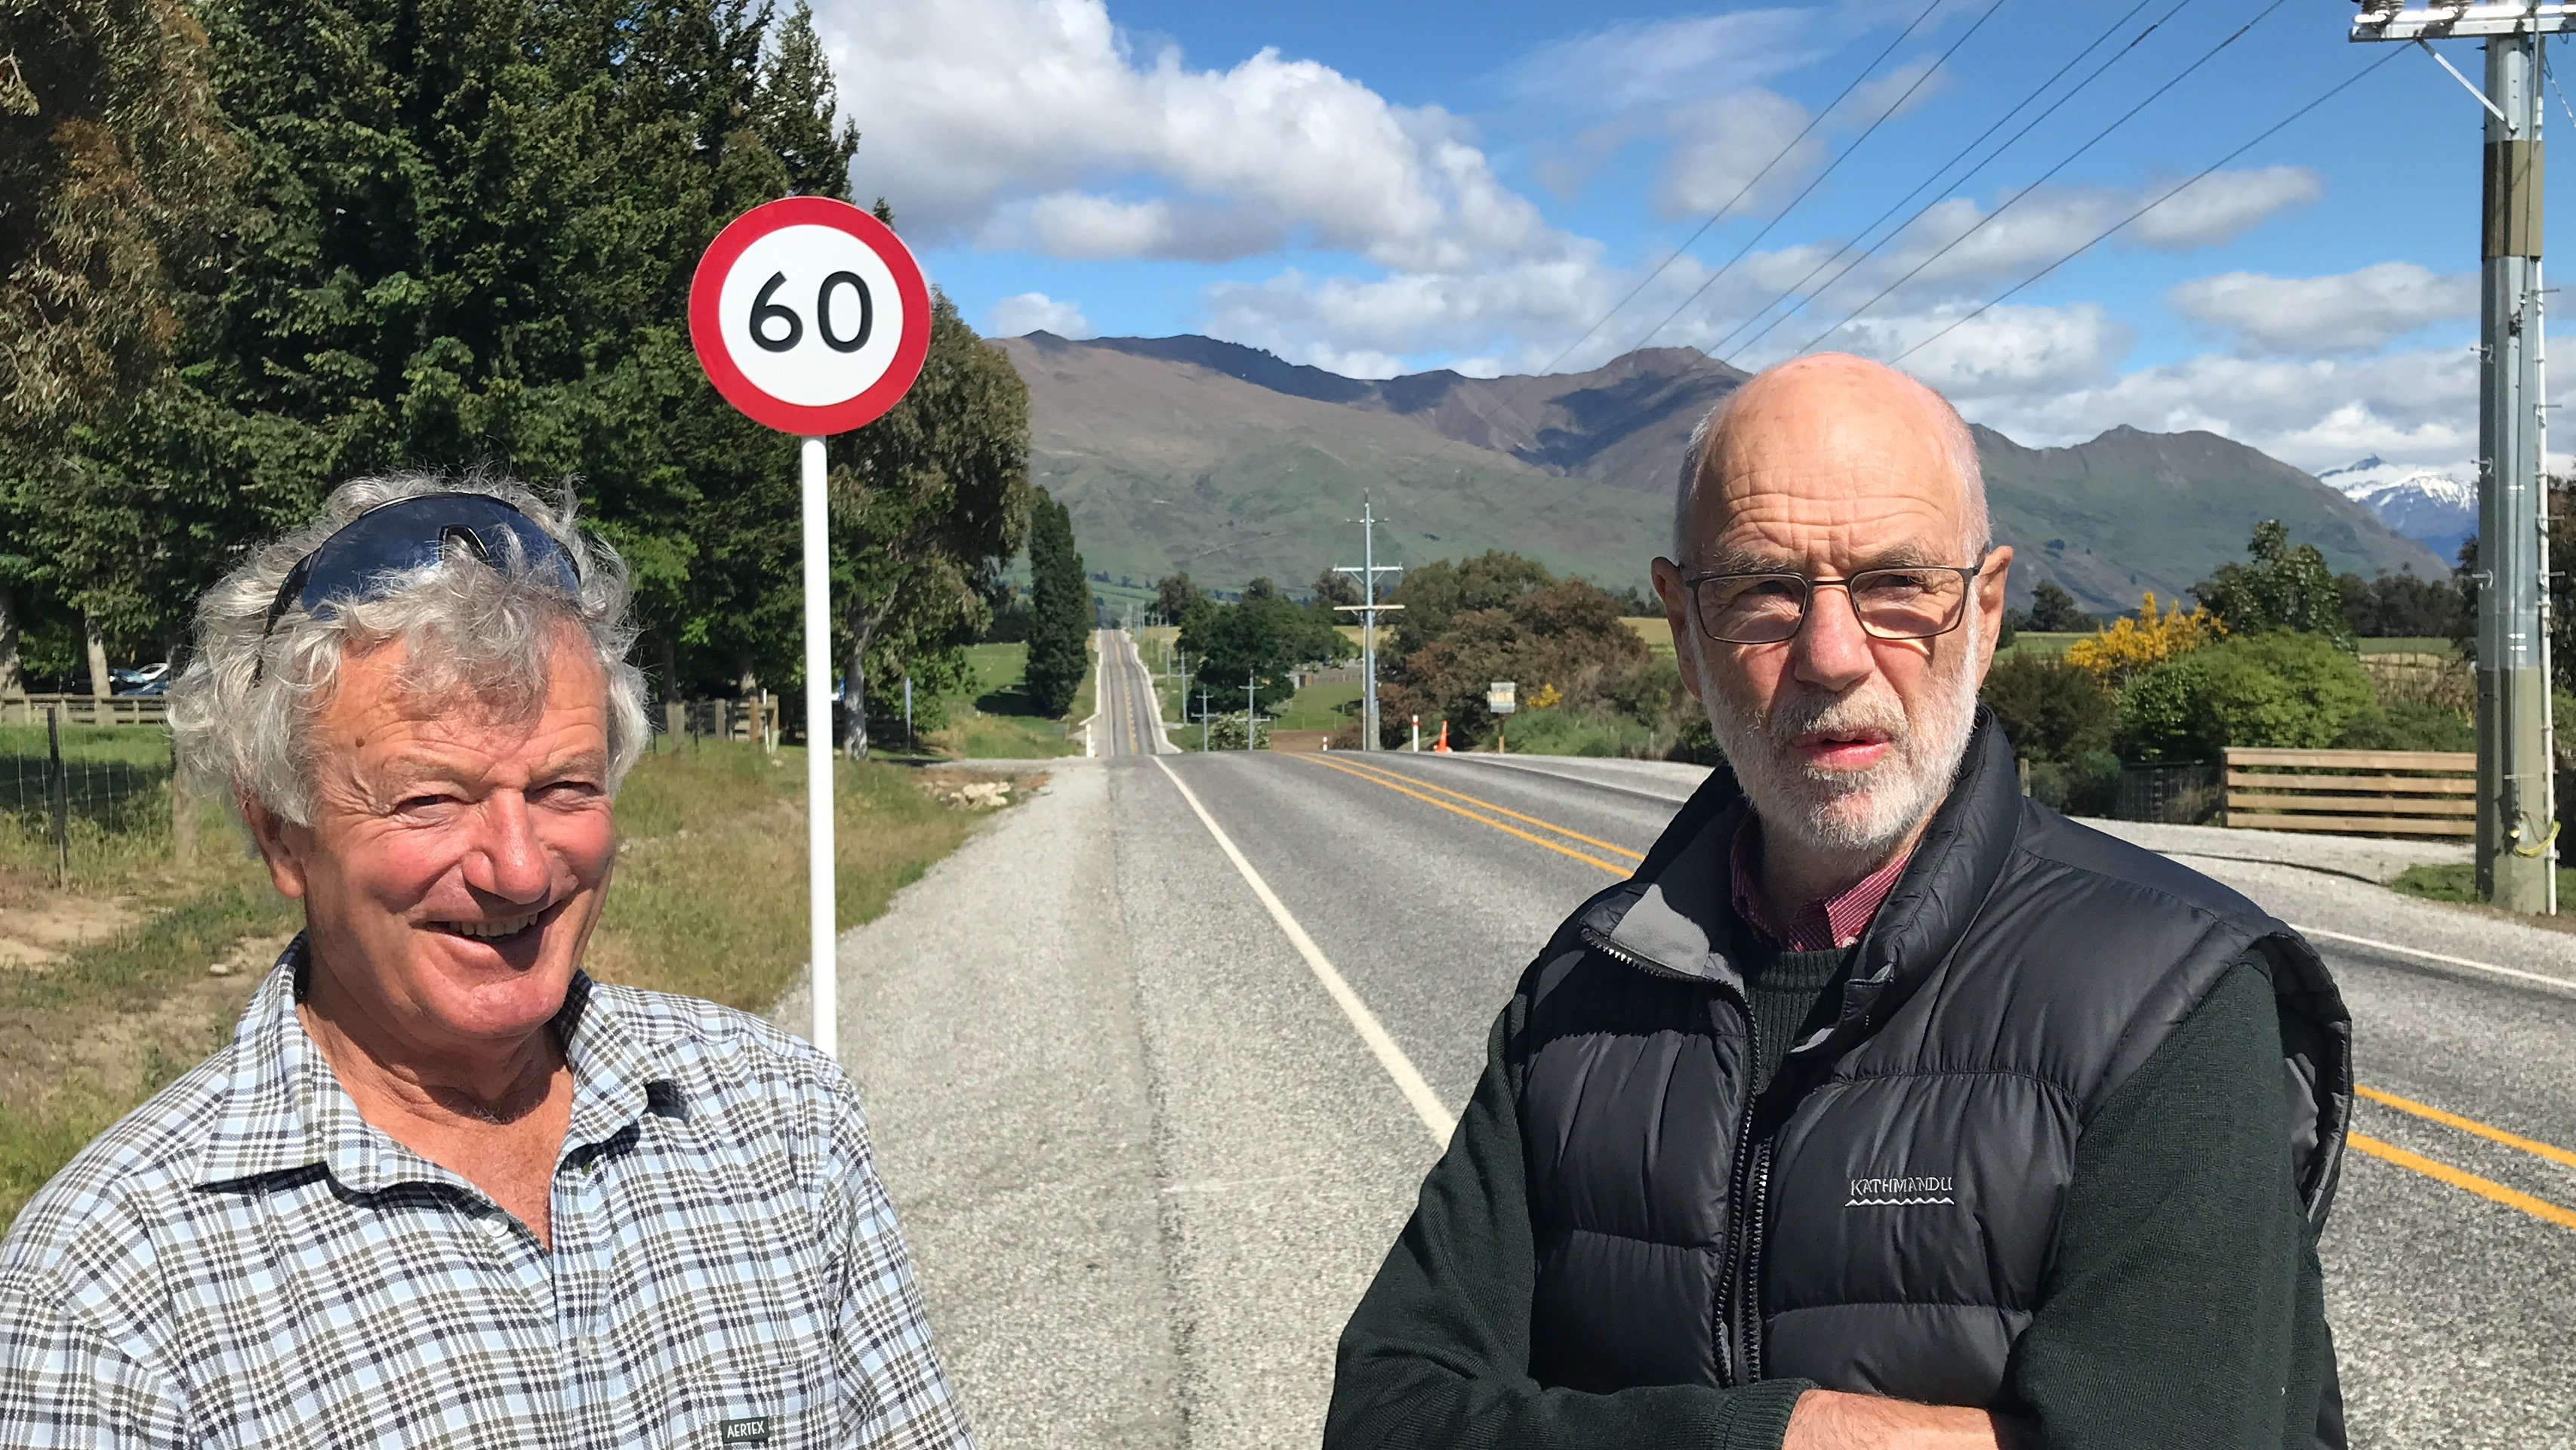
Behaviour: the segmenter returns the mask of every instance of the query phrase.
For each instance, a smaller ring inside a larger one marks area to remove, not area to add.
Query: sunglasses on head
[[[561,544],[516,508],[487,494],[443,493],[408,498],[372,508],[343,526],[289,569],[268,610],[262,632],[263,643],[289,605],[299,605],[309,616],[381,597],[410,572],[440,562],[453,545],[495,569],[505,568],[515,556],[527,570],[546,575],[569,595],[579,596],[579,573]]]

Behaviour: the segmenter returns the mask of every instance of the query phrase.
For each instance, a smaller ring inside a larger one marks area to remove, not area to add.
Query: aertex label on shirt
[[[725,1420],[720,1425],[720,1438],[725,1445],[766,1443],[771,1437],[772,1417],[760,1416]]]

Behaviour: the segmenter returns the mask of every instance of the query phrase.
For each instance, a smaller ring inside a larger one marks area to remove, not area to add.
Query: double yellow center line
[[[1498,804],[1375,765],[1297,753],[1286,758],[1333,770],[1409,797],[1621,877],[1629,876],[1644,854]],[[2352,1149],[2566,1229],[2576,1230],[2576,1211],[2353,1130],[2346,1137]],[[2355,1090],[2365,1101],[2575,1169],[2576,1152],[2364,1085]]]
[[[1322,754],[1297,753],[1286,757],[1344,773],[1429,804],[1600,869],[1616,876],[1627,877],[1644,857],[1641,853],[1490,802],[1379,767],[1329,760]],[[1496,816],[1524,823],[1620,859],[1614,862],[1511,825]]]

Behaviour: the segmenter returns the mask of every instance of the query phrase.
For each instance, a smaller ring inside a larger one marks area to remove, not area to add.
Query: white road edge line
[[[2541,985],[2563,991],[2576,992],[2576,981],[2482,962],[2311,926],[2302,926],[2292,923],[2292,929],[2306,935],[2488,973]]]
[[[1149,757],[1172,783],[1331,996],[1410,1105],[1437,1146],[1446,1148],[1456,1123],[1433,1090],[1361,998],[1354,991],[1177,773],[1161,757]]]

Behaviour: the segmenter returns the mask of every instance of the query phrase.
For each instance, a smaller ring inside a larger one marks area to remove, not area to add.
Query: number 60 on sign
[[[805,436],[841,433],[875,420],[900,397],[921,369],[928,346],[929,300],[919,269],[899,240],[870,214],[834,199],[805,197],[772,202],[744,215],[721,233],[702,258],[691,300],[691,331],[712,382],[731,405],[768,427]]]

